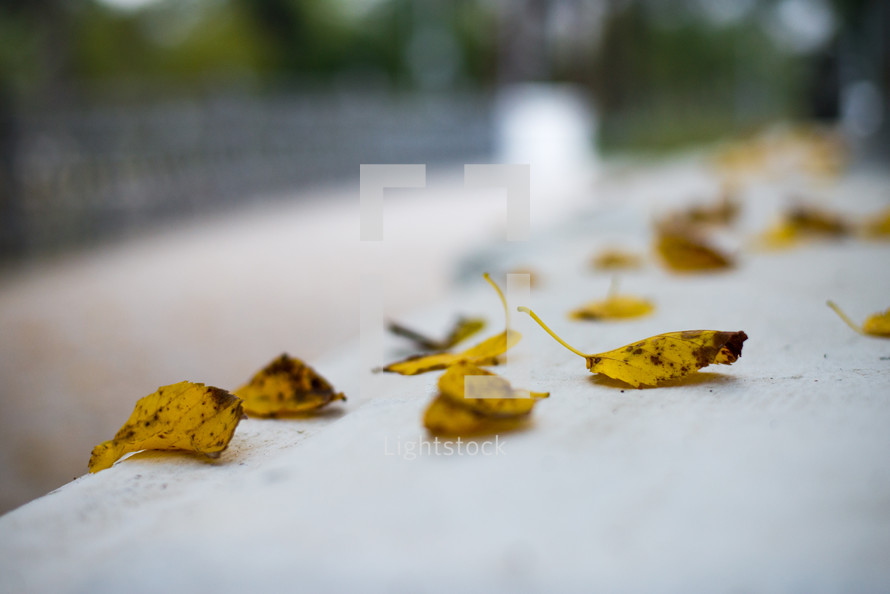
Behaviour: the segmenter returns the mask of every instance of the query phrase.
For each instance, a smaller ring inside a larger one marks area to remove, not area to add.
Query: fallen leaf
[[[785,176],[789,173],[806,172],[818,178],[835,178],[843,167],[847,158],[847,148],[837,131],[812,126],[806,127],[798,127],[782,129],[772,129],[753,137],[732,144],[717,155],[716,163],[730,178],[747,179],[756,174],[765,174],[770,177]]]
[[[641,268],[643,264],[643,259],[639,254],[618,248],[607,248],[595,255],[590,263],[596,270],[609,271],[628,270]]]
[[[689,226],[667,225],[659,225],[657,230],[655,247],[665,265],[670,269],[677,272],[702,272],[730,268],[733,264],[732,260],[715,247],[710,245]]]
[[[574,319],[591,320],[624,319],[646,316],[654,310],[654,306],[649,300],[631,295],[619,295],[617,279],[613,281],[606,299],[592,301],[581,307],[570,312],[569,316]]]
[[[384,367],[382,371],[398,373],[404,375],[413,375],[446,368],[459,363],[472,363],[479,366],[497,364],[500,356],[518,343],[521,338],[521,334],[509,328],[509,315],[507,311],[506,300],[499,287],[491,279],[487,272],[484,277],[496,291],[504,307],[506,322],[506,327],[505,331],[489,338],[474,346],[462,352],[456,353],[439,353],[430,355],[422,354],[412,356]]]
[[[812,206],[795,206],[786,213],[785,219],[798,233],[813,236],[840,237],[849,233],[849,225],[840,215]]]
[[[709,204],[695,205],[673,214],[671,218],[688,225],[698,225],[702,224],[717,225],[730,225],[736,220],[740,211],[740,206],[729,187],[724,187],[719,200]]]
[[[870,335],[879,337],[890,338],[890,307],[885,312],[873,314],[867,318],[861,327],[856,325],[833,301],[828,301],[827,305],[836,312],[841,319],[851,328],[858,333],[865,335]]]
[[[112,440],[103,442],[94,448],[89,463],[89,470],[93,473],[110,467],[125,454],[142,450],[183,450],[215,457],[227,447],[243,414],[241,400],[223,389],[184,381],[174,384],[160,387],[157,391],[140,399],[136,404],[134,411]]]
[[[296,414],[303,414],[319,409],[334,401],[347,399],[343,393],[336,392],[331,385],[312,368],[300,360],[282,354],[263,369],[254,375],[250,382],[237,390],[234,394],[243,399],[243,408],[248,415],[266,417]]]
[[[743,332],[728,332],[709,330],[697,330],[660,334],[610,351],[594,354],[585,354],[566,343],[544,324],[536,314],[526,307],[519,307],[519,311],[527,313],[549,334],[567,349],[584,358],[591,373],[600,373],[614,379],[622,381],[634,387],[654,386],[663,381],[683,377],[711,364],[733,364],[741,355],[742,347],[747,335]]]
[[[492,373],[471,364],[462,363],[450,367],[440,378],[438,384],[439,392],[424,413],[424,426],[435,434],[462,435],[492,433],[516,428],[524,423],[537,401],[548,397],[550,393],[532,392],[513,388],[508,381]],[[472,386],[473,394],[485,397],[472,397],[466,393],[466,379],[469,375],[475,377]]]
[[[862,226],[862,234],[868,238],[877,239],[890,239],[890,206],[879,213],[871,216]]]
[[[770,249],[782,249],[792,246],[801,241],[816,239],[836,239],[848,235],[851,228],[839,215],[811,206],[795,206],[785,213],[761,235],[759,242],[763,247]]]
[[[430,351],[444,351],[449,349],[482,330],[485,326],[485,320],[478,318],[472,318],[460,317],[455,323],[447,337],[442,340],[433,339],[395,322],[388,322],[387,329],[394,334],[411,340],[417,348]]]

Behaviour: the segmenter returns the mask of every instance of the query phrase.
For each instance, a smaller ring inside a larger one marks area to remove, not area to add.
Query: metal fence
[[[396,96],[380,93],[297,93],[272,96],[217,96],[211,99],[164,102],[146,105],[107,105],[56,112],[25,111],[14,117],[15,142],[11,144],[12,177],[4,196],[5,255],[44,253],[122,234],[161,221],[203,214],[265,196],[282,194],[314,184],[339,180],[357,184],[360,163],[424,163],[467,162],[490,155],[492,144],[491,103],[480,95]]]

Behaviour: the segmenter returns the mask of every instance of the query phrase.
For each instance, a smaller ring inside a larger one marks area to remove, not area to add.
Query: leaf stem
[[[489,273],[485,272],[483,275],[486,281],[494,288],[498,295],[500,299],[504,309],[505,315],[505,330],[509,330],[510,324],[509,315],[509,311],[507,305],[506,299],[503,293],[500,288],[490,277]]]
[[[566,348],[576,354],[586,359],[589,355],[582,352],[568,344],[551,330],[533,311],[528,308],[523,306],[518,306],[517,311],[526,313],[542,327],[545,331]]]
[[[607,300],[610,301],[616,298],[618,293],[619,289],[620,282],[618,274],[614,274],[611,279],[610,286],[607,295]]]
[[[829,299],[826,303],[849,327],[861,335],[865,335],[865,332],[858,326],[841,310],[837,304],[830,300]]]

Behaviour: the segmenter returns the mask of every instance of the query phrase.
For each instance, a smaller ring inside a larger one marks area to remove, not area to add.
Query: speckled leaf
[[[268,417],[311,412],[338,400],[346,400],[344,394],[336,392],[332,386],[312,368],[300,360],[283,354],[253,376],[250,382],[236,391],[235,395],[243,399],[243,408],[248,415]]]
[[[140,399],[129,419],[111,440],[101,443],[93,449],[88,469],[93,473],[110,467],[125,454],[142,450],[184,450],[215,457],[227,447],[243,414],[241,400],[224,390],[199,383],[184,381],[174,384],[160,387],[157,391]]]
[[[742,346],[748,335],[741,331],[729,332],[709,330],[696,330],[660,334],[610,351],[593,354],[586,354],[569,345],[545,325],[536,314],[527,308],[520,306],[519,310],[527,313],[555,339],[568,349],[586,360],[588,370],[593,373],[600,373],[614,379],[622,381],[634,387],[654,386],[663,381],[683,377],[711,364],[732,364],[741,356]]]
[[[741,356],[742,346],[748,336],[743,332],[728,332],[708,330],[696,330],[661,334],[611,351],[586,356],[588,370],[593,373],[599,373],[624,382],[634,387],[653,386],[663,381],[683,377],[711,364],[732,364]]]

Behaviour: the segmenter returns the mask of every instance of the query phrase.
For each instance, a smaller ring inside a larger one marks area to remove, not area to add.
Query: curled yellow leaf
[[[507,380],[474,365],[463,363],[451,367],[443,374],[438,383],[439,392],[424,413],[424,426],[433,433],[452,435],[465,435],[491,433],[513,429],[523,424],[538,400],[548,397],[550,393],[534,392],[513,388]],[[472,383],[467,383],[467,377],[472,377]],[[472,393],[466,392],[469,384]]]
[[[330,384],[311,367],[298,359],[282,354],[263,369],[255,374],[250,382],[237,390],[234,394],[243,399],[243,408],[248,415],[266,417],[309,413],[338,400],[346,400],[345,394],[336,392]]]
[[[532,311],[521,306],[518,310],[527,313],[549,334],[563,346],[586,360],[587,368],[591,373],[599,373],[628,384],[634,387],[654,386],[661,382],[687,376],[710,364],[733,364],[741,355],[742,347],[747,335],[743,332],[729,332],[709,330],[695,330],[661,334],[609,351],[593,354],[586,354],[569,345],[558,336]]]
[[[724,269],[732,267],[733,263],[730,257],[708,243],[688,226],[662,225],[657,231],[655,247],[666,267],[675,272],[703,272]]]
[[[120,429],[112,440],[101,443],[94,448],[89,463],[89,470],[94,473],[110,467],[125,454],[142,450],[183,450],[215,457],[227,447],[243,414],[241,400],[225,390],[200,383],[182,382],[160,387],[157,391],[140,399],[129,419]]]
[[[491,279],[489,275],[485,273],[484,277],[495,290],[499,296],[505,312],[505,331],[489,338],[466,350],[458,353],[438,353],[430,355],[421,354],[412,356],[384,367],[382,371],[398,373],[404,375],[413,375],[446,368],[459,363],[471,363],[477,365],[492,365],[497,363],[501,355],[518,343],[521,338],[521,334],[509,328],[509,314],[507,310],[506,300],[501,290]]]
[[[438,384],[439,394],[463,406],[476,410],[489,416],[511,416],[530,412],[536,400],[548,397],[550,393],[536,392],[513,388],[507,380],[491,372],[471,364],[459,364],[448,369],[440,378]],[[467,377],[473,378],[468,392]]]
[[[861,327],[857,325],[832,301],[828,301],[827,305],[836,312],[841,319],[851,328],[858,333],[865,335],[869,335],[886,338],[890,338],[890,307],[885,312],[873,314],[867,318]]]

